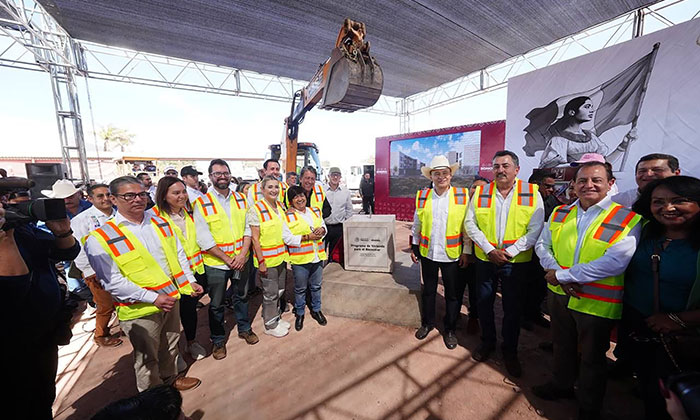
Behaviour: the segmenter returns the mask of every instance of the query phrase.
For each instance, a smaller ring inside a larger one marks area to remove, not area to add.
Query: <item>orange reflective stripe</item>
[[[494,183],[490,183],[488,193],[484,192],[484,186],[480,187],[480,193],[478,197],[477,203],[477,207],[482,208],[490,208],[491,206],[492,196],[494,187]]]
[[[290,223],[297,220],[297,217],[294,211],[290,211],[285,213],[287,220]]]
[[[518,205],[524,206],[528,206],[530,207],[534,205],[534,186],[531,184],[523,182],[520,180],[518,180],[517,192],[518,198]],[[525,189],[525,188],[527,188],[527,193]]]
[[[96,231],[105,241],[114,255],[118,257],[126,253],[134,250],[134,246],[130,241],[112,221],[109,221],[101,227],[96,230]]]
[[[320,209],[316,207],[311,207],[312,211],[316,214],[317,217],[322,218],[322,213]]]
[[[172,276],[176,279],[182,276],[184,276],[184,272],[183,271],[179,271],[181,272],[175,274],[175,275]]]
[[[454,189],[454,201],[456,205],[466,205],[467,201],[467,197],[466,188],[461,188],[453,187]]]
[[[273,247],[265,248],[261,248],[262,253],[263,257],[270,258],[278,256],[283,254],[286,249],[285,245],[284,244]]]
[[[418,203],[418,207],[420,208],[424,208],[426,204],[430,189],[424,189],[419,192]]]
[[[446,247],[451,248],[458,247],[461,243],[460,239],[462,237],[459,233],[458,235],[450,236],[446,236]]]
[[[272,218],[272,217],[269,210],[268,211],[267,206],[263,201],[259,201],[255,204],[260,214],[261,218],[261,222],[265,222],[273,219]]]
[[[162,235],[166,237],[168,237],[173,236],[174,232],[173,234],[172,228],[167,221],[163,218],[159,216],[153,216],[151,220],[159,229]]]
[[[563,223],[573,207],[573,205],[570,205],[566,206],[562,206],[556,209],[556,210],[554,214],[551,218],[552,223]]]

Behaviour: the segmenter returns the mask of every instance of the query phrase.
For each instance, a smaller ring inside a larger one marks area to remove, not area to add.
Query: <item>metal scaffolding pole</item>
[[[7,53],[16,44],[23,47],[33,55],[34,63],[49,74],[51,83],[62,157],[69,179],[86,183],[90,180],[89,176],[82,123],[75,76],[82,73],[84,62],[79,46],[38,3],[32,0],[0,0],[0,9],[10,18],[0,20],[0,31],[13,40],[3,53]],[[79,172],[73,170],[73,160],[77,156]],[[32,65],[25,58],[25,62],[14,60],[17,64]]]

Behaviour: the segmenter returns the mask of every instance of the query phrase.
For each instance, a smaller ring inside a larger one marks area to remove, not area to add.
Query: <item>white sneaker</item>
[[[291,325],[288,321],[284,320],[281,317],[279,321],[278,320],[278,325],[283,325],[285,329],[290,329]]]
[[[283,337],[287,335],[289,331],[287,327],[286,329],[282,324],[278,322],[278,324],[276,328],[272,329],[268,329],[264,330],[265,334],[273,336],[279,338]]]
[[[201,360],[205,358],[206,356],[206,351],[199,343],[195,342],[193,342],[187,346],[187,350],[194,360]]]

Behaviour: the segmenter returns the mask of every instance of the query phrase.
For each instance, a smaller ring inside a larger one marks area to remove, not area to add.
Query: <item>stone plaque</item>
[[[391,215],[356,215],[344,222],[345,270],[391,272],[394,260],[394,227],[395,217]]]

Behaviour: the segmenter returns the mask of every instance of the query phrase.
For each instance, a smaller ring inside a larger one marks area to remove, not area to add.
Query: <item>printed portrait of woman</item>
[[[601,141],[593,131],[580,127],[585,123],[593,120],[596,111],[590,97],[580,96],[568,101],[564,108],[563,116],[553,123],[548,130],[550,138],[541,156],[540,168],[550,168],[576,161],[580,159],[585,153],[595,153],[605,156],[607,162],[613,163],[623,155],[629,144],[637,139],[636,129],[630,130],[624,137],[616,149],[611,152],[606,144]]]

